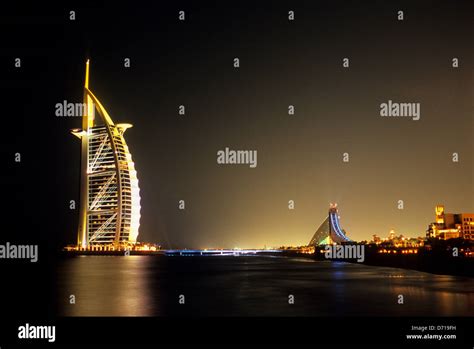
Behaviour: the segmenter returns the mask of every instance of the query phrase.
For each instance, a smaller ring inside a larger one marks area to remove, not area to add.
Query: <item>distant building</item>
[[[331,204],[330,205],[329,212],[327,217],[321,224],[317,230],[314,234],[308,245],[315,247],[321,245],[333,244],[334,243],[352,242],[351,238],[348,238],[345,230],[341,228],[339,221],[339,217],[338,213],[337,204]]]
[[[444,240],[455,238],[461,238],[469,240],[474,240],[474,213],[446,213],[442,204],[435,207],[435,221],[429,225],[427,232],[427,237],[432,237]]]
[[[393,241],[395,237],[395,233],[394,229],[391,229],[388,237],[388,240],[392,241],[392,239]]]

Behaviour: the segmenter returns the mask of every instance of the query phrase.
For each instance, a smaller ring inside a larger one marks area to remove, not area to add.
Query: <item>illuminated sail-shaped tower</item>
[[[327,245],[328,244],[338,243],[351,242],[352,240],[348,238],[345,231],[340,226],[338,212],[337,208],[337,204],[330,204],[328,216],[319,227],[313,236],[308,245],[309,246]]]
[[[129,124],[114,124],[104,107],[89,88],[89,62],[87,60],[84,90],[84,109],[82,121],[82,129],[75,129],[71,132],[81,139],[81,177],[80,210],[77,245],[81,248],[88,249],[98,245],[116,249],[125,248],[136,243],[139,231],[140,207],[139,189],[137,175],[132,158],[124,138],[124,132],[133,125]]]

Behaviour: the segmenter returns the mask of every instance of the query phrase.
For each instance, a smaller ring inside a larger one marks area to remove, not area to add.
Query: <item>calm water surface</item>
[[[302,258],[246,256],[182,257],[150,256],[80,256],[63,259],[59,264],[58,281],[58,308],[61,316],[160,316],[164,315],[269,316],[356,316],[361,315],[386,316],[474,316],[474,279],[461,277],[431,274],[408,270],[338,262],[318,261]],[[71,293],[76,296],[76,305],[68,304]],[[289,294],[294,295],[295,302],[292,306],[287,303]],[[185,305],[180,305],[178,301],[179,295],[185,295]],[[404,295],[404,305],[397,304],[398,295]]]

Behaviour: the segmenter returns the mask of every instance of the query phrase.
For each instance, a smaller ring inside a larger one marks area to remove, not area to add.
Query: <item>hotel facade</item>
[[[89,61],[87,61],[84,89],[84,113],[82,119],[82,128],[70,131],[81,140],[81,169],[80,212],[77,239],[77,248],[87,250],[101,249],[108,250],[116,250],[128,248],[136,243],[139,232],[140,208],[140,198],[137,174],[129,149],[124,138],[125,131],[133,125],[126,123],[115,124],[101,103],[89,88]]]
[[[442,204],[435,207],[435,221],[429,225],[427,232],[427,237],[432,237],[444,240],[455,238],[462,238],[468,240],[474,240],[474,213],[446,213]]]

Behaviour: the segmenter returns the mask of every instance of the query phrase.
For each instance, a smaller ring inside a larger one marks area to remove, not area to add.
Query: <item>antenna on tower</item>
[[[85,88],[88,88],[89,86],[89,59],[87,59],[86,64],[85,82]]]

